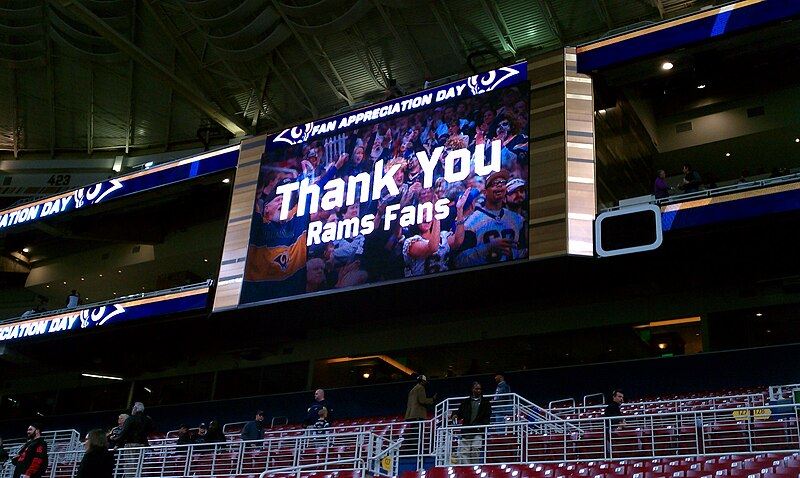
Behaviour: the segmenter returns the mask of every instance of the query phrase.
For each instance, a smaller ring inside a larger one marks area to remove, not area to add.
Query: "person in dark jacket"
[[[48,464],[48,456],[47,443],[41,435],[42,429],[42,424],[34,423],[28,427],[27,434],[28,441],[23,446],[12,460],[15,466],[13,478],[40,478],[45,474]]]
[[[241,440],[246,441],[258,440],[264,438],[264,421],[265,415],[263,410],[258,410],[253,421],[246,423],[241,433]]]
[[[208,427],[208,431],[205,442],[208,443],[223,443],[227,440],[221,428],[221,426],[218,420],[211,420]]]
[[[154,429],[152,419],[144,413],[144,406],[142,402],[136,402],[133,407],[131,414],[125,422],[119,436],[119,441],[123,442],[125,447],[140,447],[149,446],[147,435]]]
[[[463,400],[454,415],[454,418],[461,421],[462,426],[481,425],[488,425],[491,417],[491,402],[482,395],[482,388],[480,382],[473,382],[471,396]],[[479,462],[483,444],[483,438],[486,428],[463,428],[461,431],[461,437],[459,441],[459,453],[460,463],[466,464]]]
[[[8,451],[4,449],[2,437],[0,437],[0,469],[2,469],[3,464],[9,459],[9,455]]]
[[[619,417],[623,416],[620,407],[624,400],[624,392],[618,388],[612,391],[611,397],[612,401],[604,410],[604,417],[608,418]],[[626,424],[624,418],[622,419],[617,419],[609,420],[608,424],[612,429],[619,430],[623,429]]]
[[[77,472],[76,478],[109,478],[113,477],[114,469],[114,456],[108,449],[108,441],[104,432],[100,429],[94,429],[87,433],[84,444],[85,449],[85,453]]]
[[[178,438],[175,445],[187,445],[193,443],[193,435],[189,428],[187,424],[181,424],[178,431]]]

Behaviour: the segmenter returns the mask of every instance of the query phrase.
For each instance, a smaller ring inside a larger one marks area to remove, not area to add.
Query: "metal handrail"
[[[674,195],[664,198],[645,201],[659,206],[669,205],[695,199],[715,196],[719,196],[749,190],[764,188],[780,184],[795,182],[800,180],[800,173],[794,173],[773,178],[768,178],[747,182],[728,185],[710,189],[706,189],[695,192]],[[622,209],[626,206],[614,206],[603,208],[601,212],[607,212]]]

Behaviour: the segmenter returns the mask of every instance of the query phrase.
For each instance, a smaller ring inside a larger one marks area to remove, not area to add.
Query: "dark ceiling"
[[[14,0],[3,4],[0,16],[0,154],[0,158],[83,158],[107,155],[132,155],[224,143],[234,137],[267,132],[354,106],[421,89],[425,84],[530,57],[541,51],[577,44],[632,27],[696,11],[702,7],[726,2],[704,0],[322,0]]]

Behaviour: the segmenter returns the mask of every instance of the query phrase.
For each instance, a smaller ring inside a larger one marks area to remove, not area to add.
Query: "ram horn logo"
[[[92,325],[103,325],[115,316],[125,313],[126,309],[120,304],[114,304],[111,306],[103,306],[92,309],[86,309],[81,311],[80,314],[81,328],[86,328]]]
[[[479,95],[493,90],[506,80],[512,76],[519,73],[517,70],[507,67],[501,67],[501,68],[484,73],[479,75],[475,75],[467,79],[467,83],[473,95]]]
[[[273,142],[285,142],[291,145],[293,145],[307,141],[313,128],[313,122],[309,122],[304,125],[299,125],[285,130],[278,134],[273,140]]]
[[[85,196],[85,192],[84,188],[79,188],[81,189],[76,190],[74,194],[75,200],[75,207],[78,208],[82,207],[84,203]]]

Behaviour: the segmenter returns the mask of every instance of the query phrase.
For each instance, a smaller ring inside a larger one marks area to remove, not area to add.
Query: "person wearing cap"
[[[506,185],[506,205],[509,210],[518,214],[527,220],[527,197],[526,182],[520,178],[510,178]]]
[[[198,425],[198,432],[191,437],[191,443],[194,444],[207,443],[208,426],[203,422]]]
[[[247,422],[243,428],[241,434],[242,441],[263,440],[264,436],[264,425],[263,423],[265,416],[264,410],[257,410],[254,420]]]
[[[432,398],[427,397],[425,387],[428,383],[426,375],[418,375],[416,385],[409,391],[407,399],[407,405],[405,413],[405,421],[418,421],[427,419],[427,407],[433,404],[436,399],[437,393]]]
[[[505,169],[491,173],[486,179],[485,196],[484,204],[475,208],[474,212],[466,219],[464,243],[455,260],[456,267],[461,268],[500,262],[527,257],[527,232],[523,217],[516,213],[503,207],[506,196],[506,188],[510,175]]]
[[[434,394],[432,398],[428,398],[425,387],[428,383],[426,375],[421,374],[416,377],[417,381],[416,385],[409,391],[407,399],[407,405],[405,413],[405,420],[411,422],[417,422],[427,420],[427,406],[433,405],[438,394]],[[418,424],[414,424],[407,427],[404,437],[404,450],[408,452],[415,452],[420,442],[420,434],[421,428]]]

